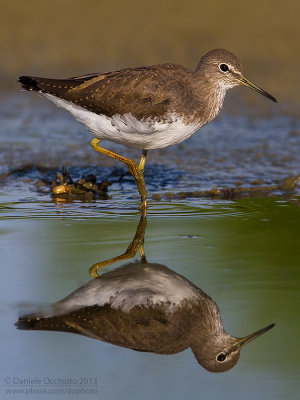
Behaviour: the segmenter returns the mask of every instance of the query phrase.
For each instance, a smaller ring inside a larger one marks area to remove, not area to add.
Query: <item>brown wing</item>
[[[128,313],[113,309],[107,305],[102,307],[96,306],[87,307],[67,314],[45,318],[40,318],[35,315],[20,317],[16,325],[19,329],[32,330],[60,331],[80,334],[120,346],[140,351],[152,352],[164,354],[171,354],[183,350],[188,346],[183,339],[188,336],[189,327],[179,319],[173,317],[170,320],[164,311],[155,309],[148,309],[141,307],[136,307]]]
[[[183,67],[177,65],[167,64],[150,67],[146,67],[133,69],[126,69],[118,71],[101,74],[93,74],[85,75],[68,79],[53,79],[30,77],[20,77],[19,80],[25,89],[48,93],[64,99],[98,114],[104,114],[108,116],[119,114],[131,113],[138,119],[161,116],[168,112],[170,106],[178,101],[178,99],[186,99],[189,95],[188,89],[184,84],[187,77],[191,72]]]

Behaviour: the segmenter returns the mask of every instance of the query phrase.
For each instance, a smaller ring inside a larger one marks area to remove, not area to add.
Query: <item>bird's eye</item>
[[[219,67],[222,72],[227,72],[229,69],[228,65],[226,64],[220,64]]]
[[[226,354],[224,353],[219,353],[217,356],[217,361],[222,362],[226,359]]]

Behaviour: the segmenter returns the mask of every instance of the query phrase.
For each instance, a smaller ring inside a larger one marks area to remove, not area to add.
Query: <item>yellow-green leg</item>
[[[89,271],[90,275],[94,278],[99,278],[98,270],[108,265],[113,263],[131,258],[135,256],[138,250],[143,261],[145,260],[144,245],[144,240],[145,230],[147,222],[145,214],[142,214],[139,223],[134,237],[132,241],[125,252],[113,258],[96,263],[91,267]]]
[[[142,156],[139,164],[139,168],[143,175],[144,177],[144,172],[146,159],[147,155],[147,150],[143,150]]]
[[[146,214],[147,204],[146,200],[147,198],[147,192],[145,183],[144,178],[144,168],[147,151],[144,150],[139,167],[135,161],[119,155],[118,154],[104,148],[99,145],[100,139],[94,138],[90,143],[94,150],[114,158],[126,164],[130,172],[134,176],[137,186],[138,190],[141,196],[141,202],[140,209],[142,214]]]

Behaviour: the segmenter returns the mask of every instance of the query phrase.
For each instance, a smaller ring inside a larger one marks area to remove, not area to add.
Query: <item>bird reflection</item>
[[[49,311],[36,314],[21,316],[16,324],[19,329],[58,331],[76,333],[117,345],[139,351],[161,354],[174,354],[191,347],[198,362],[206,369],[213,372],[222,372],[231,369],[238,361],[242,347],[274,326],[273,324],[243,338],[236,338],[225,332],[217,304],[199,288],[182,276],[163,265],[155,263],[148,263],[143,252],[143,242],[146,220],[142,215],[135,237],[124,254],[118,257],[95,264],[90,271],[91,275],[96,277],[54,305]],[[110,272],[98,275],[99,268],[110,263],[134,256],[139,249],[141,253],[141,261],[130,262]]]

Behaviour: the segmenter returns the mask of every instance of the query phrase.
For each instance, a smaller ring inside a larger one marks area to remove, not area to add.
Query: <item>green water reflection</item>
[[[276,327],[243,350],[239,363],[232,371],[219,375],[212,374],[200,368],[189,350],[170,357],[139,353],[75,335],[49,332],[25,332],[15,330],[14,324],[19,314],[30,311],[40,305],[55,302],[89,280],[88,268],[96,262],[113,257],[125,251],[134,236],[139,216],[106,217],[95,212],[93,218],[74,219],[62,214],[54,219],[55,205],[48,217],[9,219],[7,214],[2,222],[1,239],[2,266],[1,301],[4,307],[4,324],[1,330],[1,351],[6,360],[1,376],[4,376],[32,376],[97,377],[99,398],[112,399],[128,398],[181,399],[184,395],[190,398],[203,397],[210,399],[297,398],[296,394],[299,390],[299,320],[300,210],[297,198],[292,201],[271,198],[261,199],[244,199],[224,204],[224,213],[220,203],[214,211],[213,201],[208,209],[184,215],[180,218],[175,214],[163,217],[155,207],[150,211],[145,239],[145,249],[148,261],[164,264],[183,275],[210,295],[219,304],[225,329],[235,336],[241,336],[274,322]],[[105,271],[115,268],[116,264],[105,268]]]

